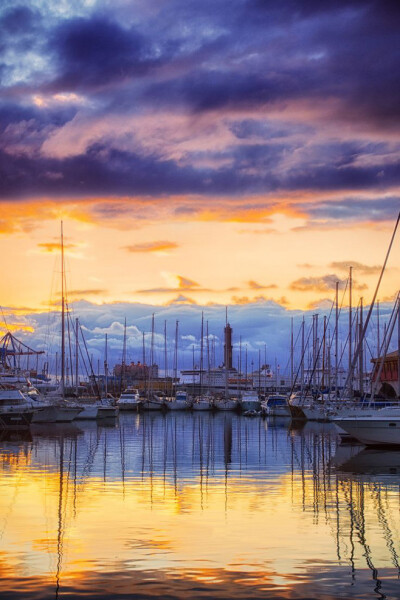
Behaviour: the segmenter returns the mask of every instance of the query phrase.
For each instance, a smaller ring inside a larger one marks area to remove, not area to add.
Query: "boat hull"
[[[146,400],[142,402],[142,404],[141,409],[145,411],[160,411],[165,409],[165,404],[162,402],[157,401],[153,400]]]
[[[99,407],[95,405],[93,406],[82,406],[82,410],[79,412],[75,418],[77,420],[93,420],[97,419]]]
[[[259,411],[261,408],[261,402],[258,400],[241,400],[240,402],[239,400],[239,405],[242,412],[251,411]]]
[[[214,405],[217,410],[222,411],[235,411],[237,408],[237,402],[232,400],[222,400],[220,401],[215,401]]]
[[[188,408],[188,403],[184,400],[172,400],[170,401],[166,401],[165,403],[165,407],[169,410],[175,411],[178,410],[187,410]]]
[[[118,415],[119,410],[118,407],[108,406],[101,406],[103,407],[99,407],[98,412],[97,418],[99,419],[116,418]]]
[[[122,403],[118,402],[118,407],[120,411],[138,411],[142,403],[141,401],[136,401],[128,402],[128,401]]]
[[[301,407],[291,404],[289,404],[289,408],[290,414],[292,419],[297,420],[302,420],[306,422],[307,418]]]
[[[343,419],[336,419],[334,423],[365,445],[400,445],[400,418],[392,417],[385,418]]]
[[[291,412],[289,406],[282,406],[268,407],[268,405],[265,409],[268,416],[277,417],[291,417]]]
[[[213,410],[213,405],[211,402],[207,401],[197,401],[195,402],[194,402],[191,408],[195,411],[209,411]]]
[[[30,428],[29,427],[33,417],[34,411],[23,410],[25,411],[8,411],[0,412],[0,429],[8,429],[17,430]]]

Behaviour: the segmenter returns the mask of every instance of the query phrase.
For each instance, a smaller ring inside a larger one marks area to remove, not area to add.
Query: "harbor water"
[[[248,418],[229,413],[197,413],[143,414],[127,413],[107,423],[83,422],[61,425],[33,425],[28,432],[0,432],[0,597],[6,599],[99,599],[202,598],[351,599],[400,598],[400,449],[367,449],[359,445],[343,445],[333,424],[308,423],[295,426],[287,419]]]

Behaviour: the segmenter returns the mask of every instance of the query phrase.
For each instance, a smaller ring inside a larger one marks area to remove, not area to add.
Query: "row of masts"
[[[380,285],[400,219],[399,214],[374,295],[365,320],[363,312],[363,301],[361,297],[356,313],[355,336],[353,318],[353,270],[350,266],[348,282],[349,293],[348,316],[348,373],[345,387],[352,391],[355,371],[357,367],[360,395],[364,393],[364,348],[367,330],[376,301]],[[312,376],[307,385],[315,383],[314,373],[318,370],[322,359],[322,384],[324,384],[325,371],[328,370],[327,376],[330,386],[332,365],[331,354],[334,339],[334,387],[338,389],[338,377],[341,360],[339,356],[339,281],[336,285],[334,306],[335,310],[335,324],[332,336],[328,328],[331,315],[324,317],[322,341],[319,337],[318,315],[313,315],[312,328]],[[66,316],[67,312],[65,267],[63,222],[61,222],[61,378],[60,382],[62,395],[65,396],[66,376]],[[293,317],[291,321],[290,354],[290,382],[292,388],[300,383],[301,389],[305,388],[305,363],[307,343],[305,337],[305,320],[303,316],[301,328],[301,348],[300,373],[295,373],[294,358],[294,340]],[[231,340],[226,337],[231,333],[226,310],[225,341],[224,350],[225,392],[227,396],[229,383],[229,371],[232,367],[232,351]],[[395,323],[394,319],[385,333],[381,348],[379,314],[379,301],[377,307],[378,331],[377,341],[378,351],[376,355],[380,356],[382,349],[387,353]],[[79,379],[79,321],[75,319],[75,386],[78,393]],[[204,360],[204,313],[201,317],[200,353],[200,388],[203,388]],[[173,365],[174,379],[178,379],[178,354],[179,322],[176,320],[175,333],[175,341]],[[153,313],[151,329],[150,368],[155,364],[154,349],[155,327],[155,317]],[[164,375],[168,374],[167,325],[165,320],[164,325]],[[122,358],[122,372],[126,366],[127,346],[126,319],[125,318]],[[206,332],[207,356],[207,369],[210,370],[210,341],[207,321]],[[108,351],[106,334],[104,369],[107,388],[108,376]],[[240,337],[239,348],[239,373],[241,372],[242,342]],[[145,334],[143,331],[143,364],[146,365]],[[90,373],[94,376],[92,361],[89,360]],[[397,319],[400,341],[400,316]],[[70,370],[72,376],[72,354],[70,360]],[[86,342],[82,334],[83,343],[87,352]],[[247,371],[247,346],[246,348],[246,373]]]

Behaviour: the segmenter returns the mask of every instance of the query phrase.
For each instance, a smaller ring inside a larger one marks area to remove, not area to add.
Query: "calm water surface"
[[[400,598],[400,450],[363,450],[361,446],[341,446],[333,426],[309,423],[297,430],[287,420],[259,420],[228,414],[144,414],[124,414],[115,422],[99,426],[94,423],[33,427],[29,434],[0,433],[0,597],[6,599],[89,598],[115,599],[130,598],[285,598],[355,598]]]

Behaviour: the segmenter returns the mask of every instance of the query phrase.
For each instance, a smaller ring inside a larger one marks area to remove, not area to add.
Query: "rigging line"
[[[93,379],[94,383],[93,389],[96,391],[99,398],[101,397],[100,391],[97,379],[94,372],[92,362],[93,361],[89,360],[91,375]],[[83,332],[81,324],[79,322],[79,326],[81,334],[81,335],[84,345],[88,358],[89,359],[89,355],[87,346],[85,338],[83,334]]]
[[[400,221],[400,211],[399,211],[396,222],[388,249],[385,258],[374,294],[360,337],[361,345],[359,341],[351,363],[344,389],[347,390],[353,379],[353,375],[361,350],[362,342],[365,337],[366,333],[380,286],[387,263]],[[350,390],[351,394],[352,390]]]
[[[300,336],[301,330],[301,326],[298,331],[297,336],[294,342],[293,349],[293,353],[295,349],[299,338]],[[283,371],[283,373],[287,373],[288,371],[289,363],[291,359],[290,356],[287,362]]]
[[[301,366],[304,360],[305,360],[306,352],[306,348],[308,348],[308,345],[309,341],[312,331],[312,325],[311,323],[308,333],[307,338],[305,342],[303,351],[299,365],[290,391],[290,396],[292,395],[294,390],[297,383],[297,380],[301,371]],[[303,381],[302,384],[303,386]]]
[[[343,307],[345,297],[349,282],[349,279],[346,279],[346,284],[344,288],[341,301],[338,312],[338,323],[340,318]],[[335,323],[335,327],[333,330],[331,344],[330,342],[329,348],[332,349],[336,332],[336,325]]]
[[[323,337],[319,345],[317,353],[315,359],[312,372],[309,378],[307,387],[306,388],[304,396],[306,396],[309,391],[310,391],[311,387],[311,383],[313,379],[315,371],[316,371],[321,351],[322,348],[324,343]],[[326,328],[328,328],[330,320],[333,310],[334,306],[334,302],[332,302],[332,304],[327,321],[326,322]]]

